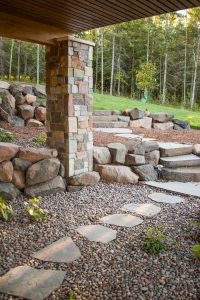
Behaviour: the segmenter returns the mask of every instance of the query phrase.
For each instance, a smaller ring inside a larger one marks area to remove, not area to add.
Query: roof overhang
[[[0,36],[14,38],[44,44],[53,44],[55,40],[78,32],[133,20],[167,13],[174,11],[200,6],[200,0],[172,0],[168,1],[164,0],[93,0],[46,0],[25,0],[2,0],[0,3]]]

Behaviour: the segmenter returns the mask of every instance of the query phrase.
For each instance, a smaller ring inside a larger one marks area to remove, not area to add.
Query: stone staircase
[[[181,144],[171,143],[159,143],[161,156],[160,159],[160,163],[163,167],[160,172],[160,178],[168,181],[191,182],[200,182],[200,157],[196,155],[192,154],[192,145]]]
[[[127,128],[129,125],[130,117],[122,116],[121,117],[120,112],[116,111],[106,110],[94,110],[93,113],[93,128]]]

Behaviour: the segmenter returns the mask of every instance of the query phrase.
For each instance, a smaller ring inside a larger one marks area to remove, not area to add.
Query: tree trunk
[[[4,71],[4,66],[3,61],[4,63],[3,55],[4,57],[3,52],[3,39],[4,38],[0,37],[0,78],[3,79]]]
[[[198,63],[199,59],[200,45],[200,28],[198,31],[198,35],[197,48],[194,60],[194,72],[192,88],[191,101],[191,110],[193,109],[195,102],[196,89],[197,73]]]
[[[37,44],[37,76],[36,83],[39,84],[39,79],[40,81],[39,77],[40,73],[40,46],[41,45]]]
[[[17,80],[20,81],[20,65],[21,51],[21,41],[19,41],[18,46],[18,66],[17,70],[18,70],[17,76]]]
[[[10,55],[9,70],[9,82],[11,79],[12,67],[13,53],[14,44],[14,40],[13,38],[11,45]]]
[[[148,18],[148,27],[147,42],[147,64],[149,62],[149,58],[150,48],[150,18]]]
[[[24,49],[24,77],[26,81],[27,71],[27,50],[25,46]]]
[[[118,64],[117,62],[118,68],[118,75],[117,90],[117,95],[120,96],[121,80],[121,37],[120,39],[119,45],[119,49]]]
[[[166,25],[165,30],[166,30],[165,37],[165,55],[164,66],[164,70],[163,87],[162,103],[163,105],[166,101],[166,92],[167,76],[168,59],[169,40],[168,37],[169,20],[167,13],[165,16],[166,21]]]
[[[110,87],[110,95],[114,94],[113,93],[113,86],[114,70],[115,54],[115,33],[113,33],[113,40],[112,55],[112,59],[111,72]]]
[[[185,50],[184,65],[184,76],[183,97],[183,104],[185,107],[186,103],[186,97],[187,89],[186,85],[187,75],[187,45],[188,35],[187,24],[187,20],[188,14],[186,10],[185,28]]]
[[[131,78],[131,98],[134,99],[135,92],[134,85],[135,87],[134,77],[134,73],[133,75],[134,70],[135,60],[134,53],[135,55],[135,48],[133,43],[132,56],[132,63]]]
[[[96,73],[95,80],[95,92],[97,92],[98,77],[99,62],[99,33],[98,31],[98,36],[96,46],[97,44],[96,49],[96,70],[95,75]]]
[[[103,94],[104,90],[104,47],[103,43],[104,41],[103,42],[104,38],[104,32],[102,28],[101,31],[101,94]]]

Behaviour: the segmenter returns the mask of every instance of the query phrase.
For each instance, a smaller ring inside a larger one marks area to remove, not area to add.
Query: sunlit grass
[[[189,122],[190,126],[194,128],[199,128],[200,130],[200,112],[192,112],[188,110],[181,108],[176,108],[169,106],[164,106],[155,104],[147,103],[143,103],[139,101],[126,98],[107,95],[103,95],[94,93],[94,103],[93,105],[94,109],[105,110],[118,110],[123,111],[124,109],[137,107],[143,110],[148,109],[151,113],[158,112],[168,112],[173,114],[175,118]]]

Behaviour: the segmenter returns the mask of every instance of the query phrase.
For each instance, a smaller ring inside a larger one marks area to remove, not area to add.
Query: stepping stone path
[[[99,220],[102,221],[104,223],[112,225],[127,227],[133,227],[138,225],[142,223],[144,221],[141,218],[126,214],[112,214],[114,215],[109,215],[102,218]]]
[[[143,135],[138,135],[129,133],[125,134],[127,133],[123,133],[121,134],[116,134],[115,136],[128,139],[142,139],[143,137]]]
[[[147,217],[152,217],[158,214],[161,210],[162,209],[158,206],[154,205],[150,203],[139,204],[131,203],[129,204],[127,204],[122,207],[122,210],[130,211],[130,212],[134,213]]]
[[[93,128],[93,131],[97,132],[112,133],[117,133],[115,134],[121,133],[125,134],[130,133],[132,133],[132,130],[131,129],[123,128]]]
[[[70,237],[64,237],[46,247],[39,251],[32,254],[32,257],[45,261],[51,262],[64,263],[70,263],[79,258],[81,255],[79,248],[77,247]]]
[[[59,287],[62,283],[66,274],[64,271],[48,270],[41,269],[39,270],[32,268],[28,266],[19,266],[13,269],[12,269],[4,275],[5,276],[0,277],[0,292],[21,297],[32,300],[41,300],[45,298],[50,295],[53,291]]]
[[[81,226],[77,229],[78,233],[85,237],[90,241],[100,242],[105,243],[107,243],[115,239],[116,239],[116,237],[117,231],[111,229],[100,225],[87,225],[85,226]]]
[[[166,190],[179,193],[184,194],[191,196],[195,196],[200,197],[200,183],[190,182],[186,183],[180,182],[162,182],[148,181],[150,182],[145,182],[145,184],[151,186],[160,188]]]
[[[184,202],[184,199],[178,196],[174,196],[163,193],[153,193],[148,196],[151,200],[162,203],[171,204],[179,204]]]

